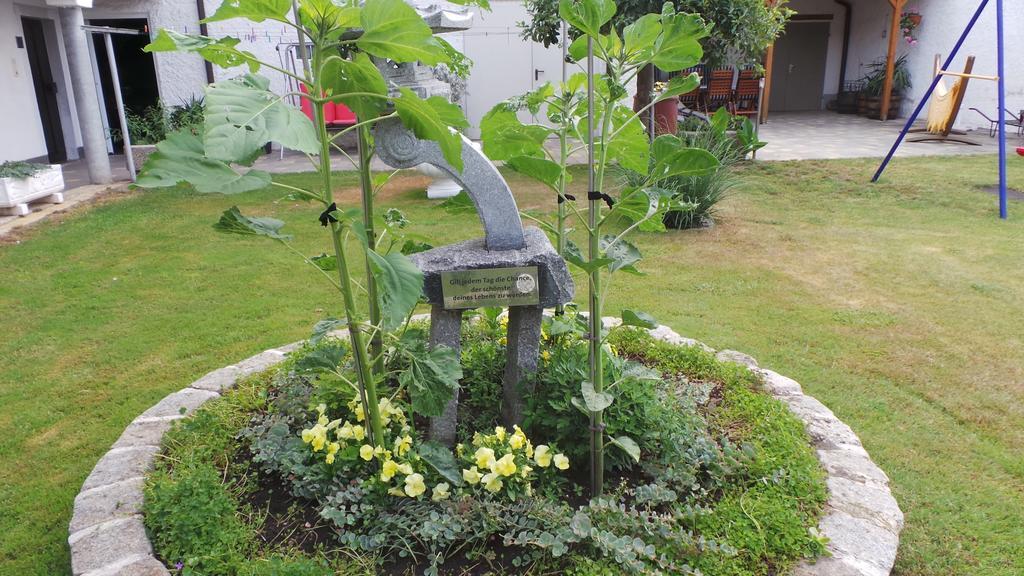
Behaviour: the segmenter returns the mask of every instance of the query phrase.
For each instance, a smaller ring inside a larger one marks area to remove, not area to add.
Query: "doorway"
[[[822,105],[831,22],[814,22],[790,21],[784,33],[775,44],[770,105],[770,112],[792,111],[816,111],[822,109]]]
[[[130,19],[89,19],[89,25],[138,30],[140,35],[120,34],[112,34],[111,39],[121,85],[122,97],[126,113],[130,117],[144,117],[147,109],[159,104],[159,92],[153,55],[142,50],[150,41],[148,22],[146,18],[132,18]],[[112,129],[118,129],[118,116],[111,73],[103,34],[91,34],[104,111],[108,134],[113,134]],[[113,139],[114,152],[122,151],[124,143],[118,138]]]
[[[22,25],[38,111],[44,134],[44,139],[47,149],[48,162],[52,164],[67,161],[67,155],[58,102],[58,85],[53,75],[42,20],[36,18],[22,17]]]

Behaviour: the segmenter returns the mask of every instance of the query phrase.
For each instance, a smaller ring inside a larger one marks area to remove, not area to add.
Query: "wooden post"
[[[765,56],[764,71],[764,76],[765,82],[764,86],[760,112],[761,116],[758,122],[763,123],[767,122],[768,115],[769,103],[772,85],[772,80],[774,53],[774,43],[768,46]]]
[[[893,10],[889,35],[888,51],[887,56],[886,75],[882,92],[882,98],[880,114],[880,120],[883,121],[887,120],[890,108],[891,102],[897,43],[900,30],[900,24],[902,9],[908,0],[888,0]]]

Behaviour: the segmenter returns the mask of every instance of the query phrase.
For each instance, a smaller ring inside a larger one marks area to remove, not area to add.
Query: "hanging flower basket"
[[[919,12],[909,11],[904,13],[901,15],[900,26],[901,30],[907,43],[911,45],[916,45],[918,41],[914,31],[919,27],[922,21],[922,16]]]

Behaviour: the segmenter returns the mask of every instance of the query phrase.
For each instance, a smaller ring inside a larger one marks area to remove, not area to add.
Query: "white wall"
[[[17,48],[15,36],[24,37],[21,24],[21,14],[15,7],[12,0],[0,0],[0,76],[3,80],[3,85],[0,89],[0,161],[23,160],[47,155],[47,151],[35,96],[26,48]]]
[[[898,42],[898,54],[907,54],[912,83],[902,108],[903,115],[909,115],[930,85],[935,54],[946,58],[976,9],[979,2],[963,0],[930,0],[919,3],[911,2],[908,6],[923,13],[922,25],[915,31],[919,43],[911,47],[901,37]],[[880,0],[860,0],[854,7],[853,30],[847,80],[855,80],[865,74],[867,65],[877,59],[885,59],[892,8]],[[1005,20],[1007,71],[1007,106],[1014,113],[1024,108],[1024,77],[1016,56],[1024,52],[1024,6],[1021,0],[1006,0]],[[997,70],[995,4],[991,1],[950,68],[961,72],[967,56],[974,55],[976,59],[974,70],[976,74],[995,75]],[[956,126],[962,129],[987,128],[989,123],[969,108],[974,107],[984,110],[990,117],[995,117],[997,105],[997,86],[995,82],[972,79],[969,84]],[[946,84],[951,84],[954,79],[949,77]]]

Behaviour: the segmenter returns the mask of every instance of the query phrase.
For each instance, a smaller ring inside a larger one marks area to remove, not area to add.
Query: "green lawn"
[[[645,254],[646,279],[616,278],[609,311],[626,304],[646,310],[684,335],[753,354],[764,365],[795,378],[858,432],[872,456],[890,475],[907,520],[898,561],[898,574],[1024,574],[1024,261],[1024,203],[1011,203],[1011,221],[998,221],[995,198],[976,187],[995,183],[995,160],[991,157],[898,159],[880,185],[865,184],[875,162],[851,161],[757,164],[746,168],[747,184],[724,205],[718,227],[710,231],[636,236]],[[216,234],[210,227],[223,209],[237,203],[245,213],[282,217],[300,249],[314,255],[324,251],[326,238],[315,221],[319,210],[268,191],[232,197],[200,196],[169,190],[140,193],[40,227],[19,243],[0,247],[0,503],[0,575],[47,575],[69,573],[66,528],[74,496],[86,475],[128,422],[163,396],[212,369],[304,336],[316,319],[339,311],[329,287],[286,252],[270,243]],[[422,198],[423,178],[401,177],[377,204],[401,206],[413,222],[412,229],[443,243],[481,234],[471,216],[448,216]],[[509,177],[523,207],[553,208],[553,200],[517,176]],[[1024,189],[1024,163],[1011,158],[1011,184]],[[350,188],[341,199],[355,201]]]

